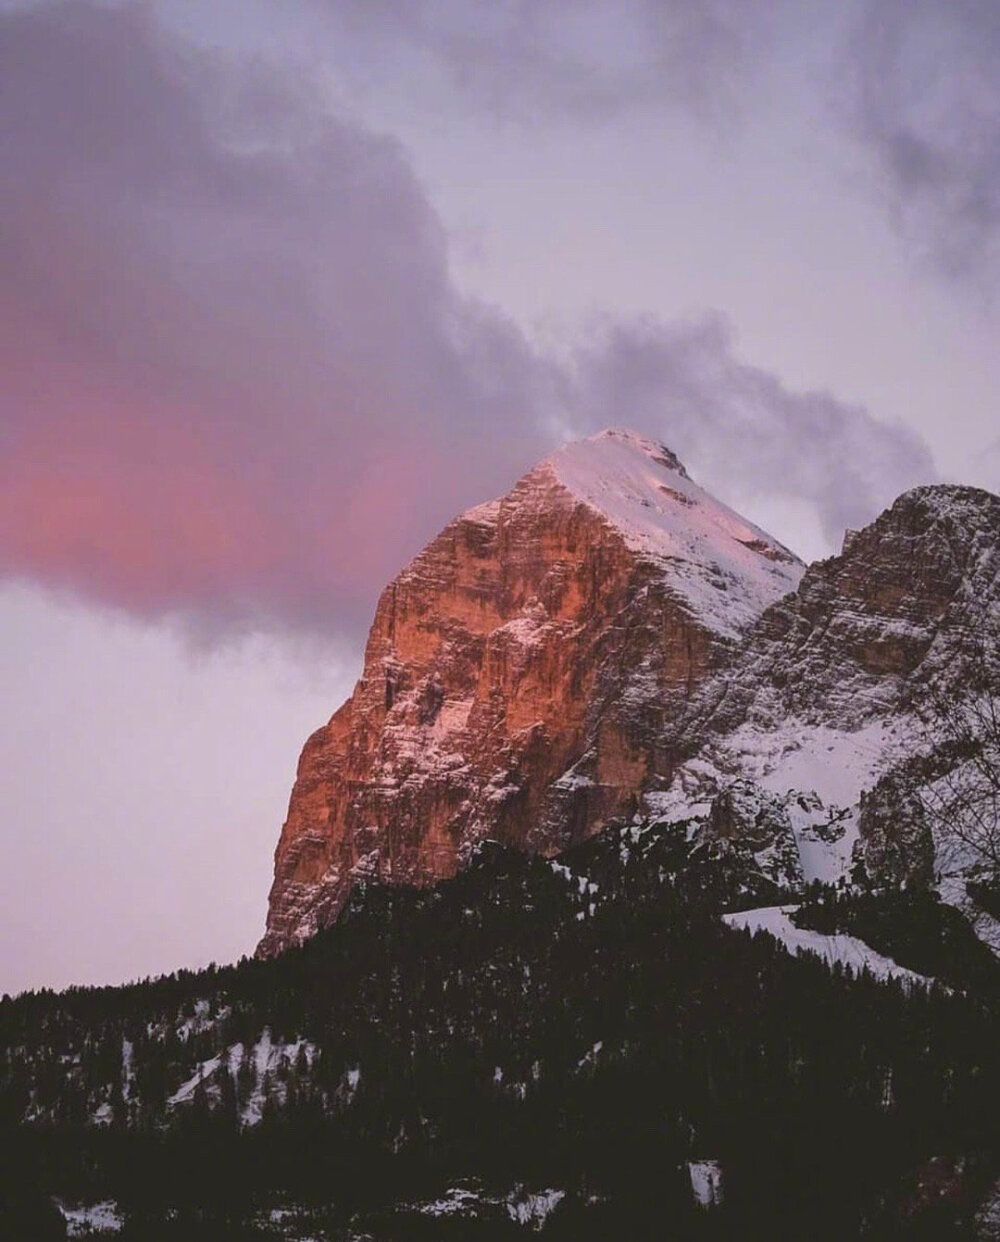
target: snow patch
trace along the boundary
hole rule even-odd
[[[603,1040],[598,1040],[592,1046],[578,1062],[577,1066],[578,1070],[595,1064],[603,1048]]]
[[[205,1085],[219,1069],[222,1059],[220,1055],[201,1062],[198,1066],[194,1074],[172,1095],[166,1101],[167,1107],[171,1108],[191,1102],[199,1088]]]
[[[717,1160],[701,1160],[687,1163],[692,1191],[695,1201],[699,1206],[707,1208],[721,1205],[723,1198],[722,1168]]]
[[[482,1201],[479,1193],[460,1187],[454,1187],[447,1190],[444,1196],[439,1199],[415,1205],[414,1210],[423,1215],[437,1217],[475,1217]]]
[[[665,820],[707,820],[715,797],[723,789],[752,784],[779,801],[794,836],[804,882],[818,881],[832,885],[849,873],[858,836],[858,816],[862,792],[871,788],[912,746],[912,734],[901,721],[874,720],[852,731],[792,718],[748,720],[730,735],[712,743],[680,769],[668,790],[647,792],[645,803],[648,814]]]
[[[939,896],[944,903],[956,909],[966,918],[978,939],[988,947],[996,956],[1000,957],[1000,921],[976,905],[968,896],[966,889],[967,873],[963,871],[949,872],[940,876],[937,886]]]
[[[547,1189],[539,1192],[516,1192],[507,1199],[507,1211],[510,1219],[519,1225],[528,1226],[536,1230],[542,1229],[548,1217],[565,1197],[565,1192],[557,1189]]]
[[[240,1123],[247,1128],[257,1125],[263,1117],[269,1094],[278,1103],[282,1103],[287,1091],[285,1079],[302,1054],[311,1067],[316,1055],[316,1046],[303,1038],[291,1042],[273,1041],[269,1027],[264,1029],[258,1041],[247,1050],[242,1043],[234,1043],[218,1054],[199,1063],[194,1072],[166,1101],[168,1109],[187,1105],[193,1102],[199,1090],[203,1090],[211,1106],[221,1099],[219,1076],[225,1066],[232,1080],[234,1092],[238,1092],[244,1065],[249,1071],[253,1088],[239,1112]]]
[[[89,1206],[61,1207],[61,1211],[66,1223],[67,1238],[73,1239],[119,1233],[124,1225],[124,1219],[115,1201],[107,1200]]]
[[[722,915],[723,923],[734,929],[748,930],[755,935],[760,932],[767,932],[785,946],[792,954],[814,953],[831,966],[838,963],[849,967],[858,974],[866,970],[875,977],[882,980],[897,978],[914,985],[928,986],[932,980],[909,970],[877,952],[861,940],[845,934],[826,935],[815,931],[796,927],[790,917],[798,907],[793,905],[760,908]]]
[[[484,1195],[481,1191],[462,1186],[449,1187],[440,1198],[411,1205],[409,1210],[424,1216],[439,1218],[475,1219],[481,1216],[484,1208],[502,1208],[510,1220],[517,1224],[538,1231],[544,1227],[546,1220],[565,1197],[565,1191],[552,1188],[532,1192],[519,1185],[503,1198]]]

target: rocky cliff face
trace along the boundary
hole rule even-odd
[[[725,665],[747,630],[766,608],[795,587],[804,569],[792,554],[696,486],[671,451],[632,433],[612,431],[563,449],[522,478],[507,496],[469,511],[450,524],[383,592],[369,637],[361,677],[349,701],[306,743],[277,851],[263,955],[275,952],[333,921],[360,876],[420,886],[454,874],[487,836],[534,852],[553,853],[596,832],[609,817],[634,811],[652,772],[659,742],[708,676]]]
[[[789,858],[798,853],[798,880],[836,880],[860,860],[887,883],[924,882],[935,874],[935,844],[918,795],[929,768],[921,758],[935,752],[934,705],[942,694],[960,698],[971,683],[979,633],[988,617],[1000,617],[1000,498],[980,489],[944,485],[918,488],[903,495],[865,530],[848,533],[841,555],[811,565],[796,590],[767,610],[750,630],[724,670],[705,682],[681,718],[668,724],[658,752],[659,775],[651,781],[646,807],[663,816],[696,815],[704,820],[706,835],[714,832],[724,809],[727,835],[755,839],[765,872],[780,855],[785,876],[795,876]],[[733,810],[734,781],[741,792]]]

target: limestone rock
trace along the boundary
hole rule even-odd
[[[1000,498],[977,488],[941,485],[918,488],[904,494],[869,526],[849,534],[840,555],[812,564],[796,589],[762,614],[724,668],[705,681],[680,717],[669,722],[657,753],[657,772],[647,788],[646,809],[661,816],[710,816],[714,800],[735,780],[750,781],[773,794],[792,799],[790,806],[805,880],[836,881],[862,860],[876,881],[926,883],[935,873],[934,849],[919,810],[919,788],[927,772],[940,773],[942,760],[936,749],[933,703],[941,694],[961,697],[974,681],[978,634],[987,618],[1000,616]],[[804,796],[812,810],[800,817],[794,801]]]
[[[549,855],[594,833],[609,819],[634,810],[653,766],[657,742],[709,673],[721,668],[760,612],[797,585],[804,567],[788,550],[698,488],[669,449],[627,431],[610,431],[562,449],[522,478],[505,497],[468,511],[445,528],[382,593],[368,640],[362,675],[349,701],[306,743],[276,855],[263,955],[300,941],[335,919],[355,882],[370,877],[383,882],[422,885],[453,875],[483,838]]]

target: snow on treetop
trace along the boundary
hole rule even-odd
[[[542,464],[570,494],[598,512],[621,533],[629,547],[660,564],[672,588],[688,603],[700,621],[724,636],[735,637],[769,605],[797,587],[805,566],[775,539],[721,503],[691,480],[681,462],[668,447],[626,429],[608,429],[593,437],[565,445]]]

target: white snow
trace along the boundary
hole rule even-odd
[[[701,1160],[687,1163],[692,1190],[696,1203],[703,1207],[710,1207],[720,1205],[723,1197],[721,1164],[715,1160]]]
[[[465,511],[461,516],[461,521],[474,522],[487,526],[495,525],[500,514],[502,501],[498,498],[480,504]]]
[[[188,1103],[192,1100],[199,1086],[209,1081],[219,1068],[222,1059],[220,1055],[201,1062],[198,1066],[194,1074],[172,1095],[166,1101],[168,1108]]]
[[[557,1189],[548,1189],[538,1192],[516,1192],[507,1199],[507,1211],[512,1221],[520,1225],[529,1225],[536,1230],[542,1229],[548,1216],[552,1213],[565,1196],[565,1192]]]
[[[599,885],[589,879],[587,875],[573,872],[570,868],[556,860],[550,860],[549,865],[554,873],[564,879],[572,887],[576,887],[578,897],[595,896],[599,893]]]
[[[461,1186],[450,1187],[440,1198],[411,1205],[411,1209],[421,1215],[442,1218],[448,1217],[473,1218],[480,1216],[482,1208],[502,1206],[511,1220],[518,1225],[527,1226],[538,1232],[542,1229],[548,1217],[565,1197],[565,1191],[550,1188],[539,1191],[529,1191],[519,1185],[503,1199],[484,1195],[480,1191]]]
[[[545,610],[539,606],[532,608],[495,629],[492,634],[493,639],[501,635],[525,647],[537,645],[542,636],[542,632],[551,627]]]
[[[1000,956],[1000,921],[988,913],[977,908],[971,908],[971,902],[961,908],[968,918],[975,934],[995,955]]]
[[[478,1193],[461,1187],[454,1187],[448,1189],[442,1198],[416,1205],[415,1210],[424,1215],[438,1217],[461,1216],[475,1216],[482,1199]]]
[[[989,1189],[980,1206],[975,1219],[976,1230],[975,1237],[983,1242],[996,1242],[1000,1237],[1000,1180],[997,1180]]]
[[[844,833],[837,841],[823,840],[812,833],[810,824],[798,821],[796,815],[792,815],[792,828],[798,850],[804,880],[807,884],[817,880],[825,884],[836,884],[838,880],[849,872],[853,857],[853,850],[859,836],[855,813],[848,813],[843,821]]]
[[[195,1002],[193,1015],[178,1022],[176,1032],[179,1038],[186,1041],[193,1035],[202,1033],[212,1028],[214,1024],[228,1015],[230,1011],[228,1006],[223,1006],[217,1013],[213,1014],[209,1000],[201,997]]]
[[[214,1080],[224,1062],[233,1081],[234,1087],[238,1087],[241,1068],[248,1058],[252,1069],[253,1089],[240,1114],[241,1125],[253,1126],[261,1122],[269,1088],[279,1103],[285,1090],[279,1070],[293,1068],[301,1051],[311,1065],[316,1055],[316,1046],[307,1040],[299,1039],[289,1043],[273,1041],[269,1028],[264,1028],[258,1041],[248,1050],[239,1042],[230,1046],[224,1051],[198,1064],[193,1074],[167,1099],[167,1108],[174,1108],[192,1102],[199,1087],[203,1085],[211,1100],[218,1097],[218,1088]]]
[[[250,1051],[250,1058],[253,1070],[254,1089],[243,1110],[241,1119],[244,1125],[251,1126],[259,1123],[263,1116],[266,1099],[266,1087],[271,1085],[272,1062],[274,1049],[269,1028],[264,1028],[261,1037]],[[291,1059],[292,1061],[297,1053],[297,1045]],[[241,1055],[244,1050],[240,1047]]]
[[[570,769],[553,783],[553,788],[568,792],[584,788],[590,788],[594,786],[594,781],[592,777]]]
[[[893,732],[888,721],[876,720],[853,732],[788,719],[764,737],[759,727],[744,725],[727,740],[727,748],[744,759],[749,776],[771,791],[782,792],[789,790],[813,791],[828,805],[847,807],[857,802],[862,790],[873,786],[894,759]],[[759,766],[759,775],[751,769]]]
[[[666,447],[628,430],[610,429],[588,439],[568,444],[542,463],[567,490],[596,511],[623,536],[629,547],[660,563],[670,586],[686,601],[700,621],[722,636],[735,638],[772,603],[796,587],[805,569],[801,562],[765,532],[750,523],[695,484]]]
[[[580,1069],[595,1063],[603,1048],[603,1040],[598,1040],[592,1046],[577,1063],[577,1068]]]
[[[958,910],[968,921],[978,939],[988,947],[995,955],[1000,956],[1000,921],[979,907],[969,898],[965,887],[970,874],[960,868],[955,870],[950,870],[939,876],[937,888],[942,901]],[[935,842],[940,854],[945,852],[937,843],[937,833],[935,833]]]
[[[645,799],[649,814],[672,819],[707,818],[715,794],[738,778],[756,783],[764,791],[781,797],[795,839],[805,882],[835,883],[849,871],[858,834],[857,821],[861,792],[872,788],[907,750],[908,727],[905,719],[875,719],[855,730],[836,729],[824,724],[776,715],[775,719],[752,720],[707,747],[705,751],[680,769],[668,790],[650,792]]]
[[[929,985],[931,980],[901,966],[891,959],[883,956],[855,937],[843,934],[827,935],[812,930],[796,928],[790,917],[798,906],[778,906],[761,908],[723,915],[723,921],[732,928],[769,933],[794,954],[814,953],[830,965],[840,963],[859,973],[866,970],[878,979],[898,978],[912,984]]]
[[[122,1087],[124,1100],[128,1100],[131,1096],[134,1080],[134,1070],[133,1059],[134,1049],[131,1041],[123,1037],[122,1044]]]
[[[62,1207],[61,1211],[66,1223],[67,1237],[73,1239],[117,1233],[123,1228],[124,1221],[115,1201],[109,1200],[86,1206],[82,1205],[72,1208]]]

